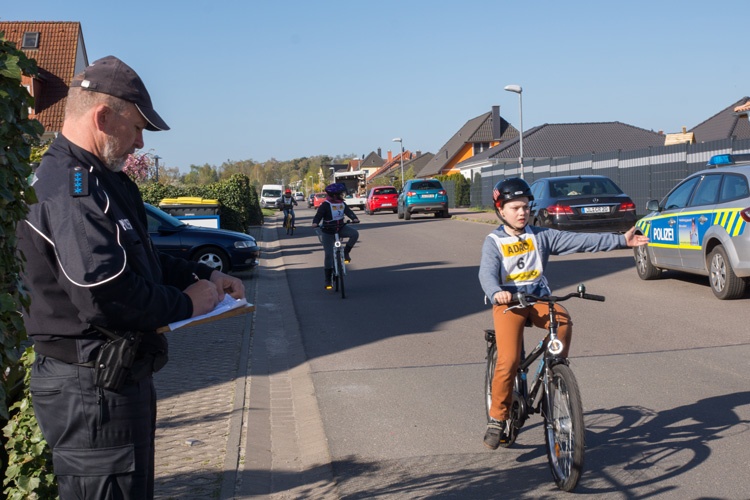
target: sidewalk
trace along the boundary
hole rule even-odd
[[[253,231],[262,248],[260,266],[251,272],[238,274],[244,281],[249,302],[257,306],[254,313],[167,333],[170,344],[170,362],[155,377],[158,399],[158,415],[156,437],[156,498],[185,500],[262,498],[275,499],[307,498],[339,499],[331,468],[328,446],[295,315],[284,314],[282,308],[292,300],[277,236],[275,219],[267,219],[267,224]],[[494,212],[476,212],[466,209],[454,209],[450,212],[454,219],[497,224]]]

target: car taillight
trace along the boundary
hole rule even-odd
[[[570,206],[567,206],[556,204],[547,207],[547,211],[552,215],[573,215],[573,211]]]
[[[446,193],[446,191],[445,190],[442,190],[438,191],[438,194],[441,195],[445,195]]]
[[[747,222],[750,222],[750,207],[749,207],[745,209],[741,211],[740,210],[740,215],[743,220]]]
[[[407,194],[407,196],[415,196],[417,193],[413,191],[408,191]]]
[[[635,205],[633,202],[627,201],[629,202],[624,202],[620,204],[619,209],[619,211],[635,211]]]

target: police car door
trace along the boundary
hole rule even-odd
[[[704,236],[713,223],[713,215],[718,200],[722,174],[707,174],[702,176],[687,206],[681,212],[678,217],[679,249],[683,267],[690,269],[705,269],[705,253],[702,246]]]
[[[687,205],[695,188],[700,181],[700,177],[693,177],[684,181],[673,189],[660,205],[663,209],[651,219],[650,224],[649,239],[650,237],[649,248],[652,253],[654,266],[670,268],[678,268],[682,265],[679,247],[679,227],[678,222],[680,214]]]

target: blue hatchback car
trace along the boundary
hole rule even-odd
[[[257,265],[260,249],[253,237],[244,233],[226,230],[189,225],[159,209],[149,204],[145,203],[149,235],[157,249],[162,252],[174,256],[206,264],[221,272],[238,271],[249,269]]]
[[[436,217],[450,218],[447,191],[437,179],[413,179],[406,182],[398,197],[397,206],[398,219],[410,220],[412,214],[419,213],[434,213]]]

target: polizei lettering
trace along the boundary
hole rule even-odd
[[[674,241],[674,228],[654,228],[653,233],[653,237],[655,240],[666,241]]]

